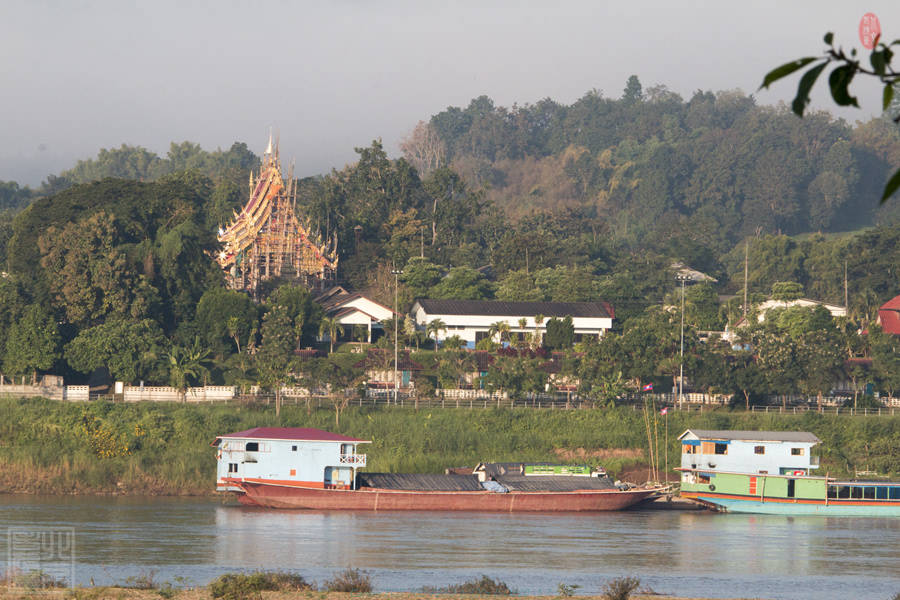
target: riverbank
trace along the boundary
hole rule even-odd
[[[162,598],[178,600],[209,600],[210,594],[206,587],[192,590],[176,590],[160,594],[159,590],[140,590],[129,588],[107,587],[90,587],[84,588],[31,591],[0,590],[3,600],[38,600],[47,598],[48,592],[63,594],[82,600],[158,600]],[[412,592],[378,593],[318,592],[308,591],[292,592],[264,591],[254,598],[262,600],[497,600],[502,597],[511,600],[561,600],[565,596],[512,596],[453,594],[432,594]],[[678,600],[706,600],[708,599],[681,597],[657,594],[632,594],[630,600],[651,600],[655,599]],[[609,600],[605,595],[576,595],[577,600]]]
[[[642,413],[629,407],[568,410],[530,409],[433,409],[350,407],[343,410],[337,426],[333,409],[286,406],[278,419],[272,406],[160,404],[65,403],[51,400],[0,398],[0,491],[10,493],[164,495],[209,495],[213,493],[215,458],[210,444],[217,435],[259,426],[316,427],[374,441],[367,448],[369,472],[441,472],[448,467],[472,466],[482,461],[533,461],[582,462],[602,465],[614,476],[640,483],[647,479],[647,430]],[[659,439],[660,470],[664,470],[666,449],[670,470],[681,459],[677,436],[687,428],[811,431],[824,441],[818,449],[823,461],[819,472],[839,476],[865,470],[896,477],[900,474],[900,417],[843,417],[810,413],[799,415],[760,414],[724,409],[701,413],[669,411],[667,440],[664,417],[654,416]]]

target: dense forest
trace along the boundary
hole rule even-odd
[[[463,108],[451,107],[418,124],[401,145],[404,157],[391,160],[380,141],[357,149],[358,160],[328,174],[299,180],[298,212],[327,238],[339,238],[341,280],[387,304],[394,302],[392,268],[401,267],[400,298],[405,306],[415,297],[518,300],[608,301],[616,308],[615,333],[600,344],[580,348],[582,359],[571,366],[591,390],[621,378],[632,382],[673,374],[674,314],[663,307],[677,303],[676,265],[689,266],[714,278],[686,289],[685,318],[690,330],[721,330],[741,317],[740,299],[728,298],[743,289],[745,255],[749,258],[748,289],[754,303],[783,291],[843,305],[845,271],[850,315],[839,331],[873,330],[871,341],[859,344],[849,334],[824,341],[841,348],[840,355],[802,364],[788,380],[754,388],[753,393],[822,392],[844,358],[877,356],[886,390],[898,389],[896,349],[877,336],[874,319],[878,306],[900,292],[900,200],[877,203],[886,178],[900,162],[900,132],[887,118],[851,125],[820,112],[800,120],[783,107],[758,107],[752,97],[738,92],[697,92],[688,102],[661,86],[646,89],[632,76],[618,100],[591,91],[568,107],[551,100],[506,109],[481,96]],[[312,343],[329,325],[305,289],[273,281],[259,306],[240,293],[227,291],[212,257],[216,231],[246,199],[249,173],[260,161],[242,142],[212,153],[188,142],[172,145],[165,158],[132,145],[103,151],[33,189],[0,181],[0,325],[2,372],[18,376],[47,370],[77,378],[106,365],[115,378],[187,385],[203,381],[272,384],[283,381],[291,367],[277,358]],[[757,349],[795,344],[796,354],[821,345],[816,317],[790,315],[754,334]],[[726,375],[743,356],[710,353],[692,341],[687,354],[711,376],[697,386],[735,391],[743,385]],[[352,382],[351,359],[317,362],[305,378]],[[403,342],[416,347],[429,344],[422,334],[407,327]],[[511,389],[503,368],[517,366],[499,359],[495,385]],[[756,359],[786,372],[781,358],[760,352]],[[440,380],[440,357],[427,359]]]

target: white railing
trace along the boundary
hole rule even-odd
[[[365,467],[367,454],[341,454],[339,463],[344,464],[349,464],[361,467]]]

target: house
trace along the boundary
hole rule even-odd
[[[382,323],[395,315],[394,311],[373,300],[358,293],[352,293],[340,286],[334,286],[315,298],[314,301],[321,305],[326,315],[337,320],[345,328],[343,337],[349,339],[353,337],[353,332],[356,327],[364,327],[366,331],[366,341],[370,343],[384,334]]]
[[[778,300],[766,300],[755,307],[756,318],[759,323],[765,322],[768,312],[774,309],[780,309],[796,307],[814,308],[817,306],[823,306],[829,312],[832,317],[847,317],[847,311],[846,307],[805,298],[800,298],[793,300],[786,301]],[[721,335],[722,339],[730,343],[735,341],[738,337],[737,330],[747,326],[751,323],[752,315],[739,318],[732,326],[726,325],[725,330]]]
[[[366,454],[357,454],[357,445],[372,442],[311,428],[281,427],[259,427],[217,437],[211,445],[217,448],[217,491],[244,491],[232,482],[275,482],[281,486],[329,489],[353,489],[357,469],[366,466]]]
[[[394,355],[393,351],[380,348],[369,348],[366,358],[354,364],[354,368],[365,369],[367,382],[367,388],[371,390],[388,389],[394,389]],[[414,387],[412,380],[412,371],[423,371],[423,366],[411,359],[407,350],[401,350],[397,356],[397,379],[400,389]]]
[[[490,337],[492,326],[498,322],[505,322],[509,327],[510,335],[531,334],[537,331],[542,337],[546,332],[547,321],[554,318],[572,317],[576,342],[590,336],[599,337],[611,328],[614,315],[613,307],[605,302],[517,302],[474,300],[449,300],[419,299],[414,302],[411,312],[418,328],[425,330],[431,321],[440,320],[446,328],[436,333],[439,340],[458,335],[470,349],[481,339]],[[542,316],[543,320],[537,323],[536,316]],[[519,323],[524,318],[524,329]]]
[[[889,333],[895,335],[900,335],[900,294],[890,300],[879,308],[877,322],[885,333]]]
[[[821,442],[815,435],[805,432],[739,431],[725,431],[688,429],[678,438],[682,444],[681,468],[685,470],[697,470],[726,472],[801,475],[807,475],[819,466],[818,458],[811,455],[812,447]]]

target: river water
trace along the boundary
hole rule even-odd
[[[242,507],[206,499],[107,497],[47,497],[0,495],[0,527],[5,531],[3,555],[25,567],[33,566],[26,541],[29,532],[54,532],[74,538],[74,542],[39,564],[47,573],[72,573],[76,584],[124,583],[129,578],[152,575],[157,582],[176,581],[204,584],[221,573],[243,570],[292,570],[320,583],[346,567],[368,570],[377,591],[411,591],[463,582],[484,574],[503,581],[522,594],[555,594],[560,583],[579,586],[578,594],[600,593],[605,582],[614,577],[637,576],[644,587],[666,594],[720,598],[816,599],[891,598],[900,591],[900,519],[797,517],[652,510],[589,514],[398,513],[277,511]]]

